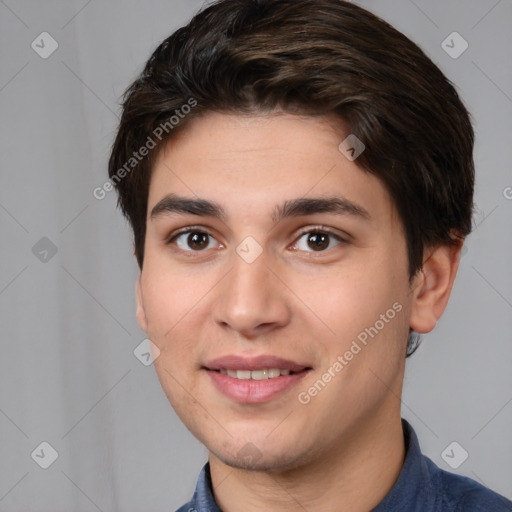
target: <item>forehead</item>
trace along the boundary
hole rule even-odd
[[[244,116],[215,113],[209,113],[190,122],[187,126],[168,141],[156,158],[151,179],[148,207],[148,216],[159,201],[169,193],[184,197],[206,199],[218,204],[228,217],[231,213],[246,215],[251,212],[274,217],[285,200],[312,197],[340,197],[366,211],[372,217],[390,223],[396,221],[396,211],[387,190],[378,178],[357,166],[357,161],[350,161],[338,147],[347,136],[346,126],[333,118],[323,117],[298,116],[290,114]]]

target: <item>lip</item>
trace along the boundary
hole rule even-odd
[[[267,368],[277,368],[283,370],[289,370],[293,372],[300,372],[309,367],[292,361],[277,357],[268,355],[263,355],[250,357],[246,357],[234,355],[228,355],[209,361],[205,366],[206,369],[211,370],[229,369],[238,370],[255,370]]]
[[[253,357],[244,357],[233,355],[229,355],[209,361],[204,368],[215,387],[223,394],[235,402],[249,404],[254,404],[267,402],[291,389],[308,374],[311,368],[292,361],[272,356],[265,355]],[[265,368],[273,368],[297,372],[265,380],[241,380],[219,373],[219,369],[244,370],[256,370]]]

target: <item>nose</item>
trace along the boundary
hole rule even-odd
[[[258,258],[249,263],[235,253],[231,270],[223,281],[223,285],[217,290],[218,296],[213,307],[214,320],[225,329],[230,329],[249,339],[254,339],[275,329],[285,326],[290,320],[290,301],[289,292],[279,273],[279,269],[276,263],[272,264],[264,251]]]

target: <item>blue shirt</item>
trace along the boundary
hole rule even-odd
[[[427,457],[421,453],[416,434],[408,422],[402,419],[406,452],[406,456],[398,480],[383,500],[372,512],[512,512],[512,502],[475,481],[469,478],[447,472],[439,468]],[[176,512],[222,512],[215,502],[212,491],[209,463],[203,467],[199,476],[195,492],[191,501],[179,508]]]

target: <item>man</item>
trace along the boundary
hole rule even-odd
[[[511,511],[511,502],[472,480],[444,472],[421,454],[415,432],[399,413],[406,356],[414,351],[418,334],[431,331],[445,309],[457,271],[462,243],[471,230],[474,179],[473,134],[468,114],[449,81],[413,42],[371,13],[341,0],[222,0],[209,6],[157,47],[139,78],[126,91],[121,122],[109,164],[109,173],[134,232],[135,252],[141,271],[137,284],[137,319],[152,343],[156,372],[170,402],[190,432],[208,448],[209,460],[201,473],[193,499],[181,511],[415,511]]]

